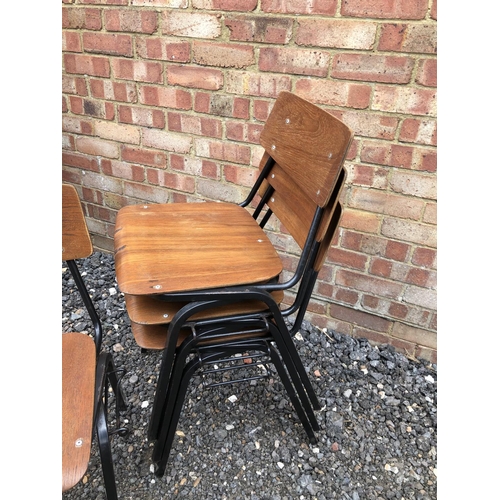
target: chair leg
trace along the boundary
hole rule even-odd
[[[281,316],[273,314],[273,318],[276,322],[278,330],[282,332],[281,338],[283,339],[285,349],[290,355],[291,360],[294,365],[302,383],[309,397],[311,404],[315,410],[319,410],[321,407],[306,371],[287,328]]]
[[[303,380],[300,376],[299,365],[293,362],[293,355],[287,347],[284,337],[288,334],[280,335],[279,329],[276,325],[270,324],[270,331],[281,355],[283,359],[284,363],[288,370],[289,375],[305,410],[309,418],[310,423],[315,431],[319,431],[319,425],[310,403],[310,399],[307,395],[304,389]],[[300,358],[297,360],[303,368]],[[307,375],[304,369],[304,375]]]
[[[159,435],[154,447],[153,454],[153,460],[156,464],[155,475],[160,478],[164,475],[166,467],[180,415],[190,380],[195,371],[200,367],[200,359],[194,359],[185,366],[180,384],[169,420],[170,425],[162,427]]]
[[[272,361],[277,370],[281,380],[286,390],[300,420],[311,443],[316,445],[317,440],[310,422],[299,399],[287,374],[283,364],[276,349],[272,346],[269,345]]]
[[[108,431],[104,404],[100,403],[98,407],[96,418],[96,428],[104,480],[107,500],[118,500],[116,485],[110,440]]]

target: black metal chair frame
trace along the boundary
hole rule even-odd
[[[259,326],[254,318],[245,329],[243,320],[223,326],[219,323],[212,325],[208,322],[200,330],[200,323],[196,324],[197,332],[188,337],[182,344],[176,357],[174,370],[169,384],[167,403],[164,409],[164,419],[160,434],[153,451],[153,461],[156,467],[155,474],[160,477],[164,474],[183,404],[190,380],[195,373],[205,365],[217,360],[224,362],[231,358],[221,359],[229,355],[242,354],[251,351],[259,351],[268,356],[275,367],[304,428],[311,442],[316,442],[314,431],[319,428],[314,415],[309,405],[307,407],[310,414],[307,416],[301,403],[306,397],[304,392],[298,397],[295,390],[297,386],[290,381],[289,374],[293,377],[294,371],[285,369],[286,364],[273,345],[280,336],[276,332],[277,328],[264,318]],[[232,380],[228,383],[242,382],[262,378],[261,374],[260,376]],[[186,307],[197,309],[204,307],[208,303],[197,303]],[[248,339],[248,335],[260,333],[264,336]],[[241,340],[235,340],[234,336],[238,333],[243,336]],[[314,430],[310,423],[311,414],[314,421]],[[224,342],[224,337],[231,337],[230,342]],[[229,367],[227,370],[233,370],[241,367]],[[193,359],[187,360],[194,353]],[[269,335],[268,331],[272,330],[273,334]],[[195,325],[189,325],[194,329]]]
[[[247,287],[235,287],[223,289],[158,295],[158,300],[173,301],[206,301],[219,300],[218,306],[241,300],[260,300],[265,302],[268,309],[267,314],[278,327],[282,339],[281,348],[286,349],[293,364],[287,366],[290,371],[293,366],[310,399],[300,398],[307,411],[312,424],[317,429],[317,424],[309,405],[316,410],[320,410],[320,405],[308,376],[293,343],[292,337],[300,328],[318,273],[313,267],[321,245],[315,238],[324,209],[319,208],[312,224],[294,276],[287,283],[269,283]],[[164,420],[166,412],[162,409],[172,395],[168,391],[168,382],[176,355],[176,344],[184,322],[188,322],[193,312],[181,313],[190,309],[182,308],[170,323],[167,338],[147,437],[152,441],[158,439],[161,427],[167,425]],[[285,310],[281,311],[269,292],[294,287],[300,279],[300,284],[294,303]],[[342,168],[331,198],[333,207],[328,229],[336,229],[341,213],[341,206],[338,199],[345,177],[345,172]],[[244,205],[248,204],[273,165],[273,161],[268,161]],[[253,319],[257,321],[261,320],[263,313],[229,317],[227,321],[246,320]],[[285,325],[284,318],[298,311],[295,320],[290,328]],[[258,219],[263,203],[256,208],[253,217]],[[260,224],[262,228],[269,219],[269,209]],[[213,324],[223,321],[219,318],[213,320]],[[272,191],[268,190],[267,197],[271,196]],[[198,322],[201,326],[207,323]],[[296,390],[300,390],[296,384]]]

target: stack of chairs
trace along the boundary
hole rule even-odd
[[[123,293],[135,341],[143,349],[163,350],[147,438],[154,442],[153,461],[157,477],[164,473],[190,378],[203,367],[230,363],[235,354],[246,356],[251,352],[275,366],[310,441],[314,443],[319,426],[314,413],[321,406],[291,337],[299,330],[319,273],[339,224],[342,208],[339,200],[346,175],[343,164],[354,134],[345,124],[317,106],[289,92],[281,92],[259,137],[264,150],[258,177],[247,198],[240,204],[217,202],[136,205],[125,206],[118,212],[115,228],[115,267],[118,286]],[[287,245],[296,244],[297,254],[293,272],[284,272],[282,259],[278,252],[282,242],[266,228],[279,223],[289,233]],[[283,305],[286,291],[288,305]]]

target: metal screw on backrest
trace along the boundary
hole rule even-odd
[[[160,285],[154,285],[153,289],[154,288],[156,289],[160,289],[163,287]]]
[[[333,155],[332,153],[329,153],[328,158],[331,159]]]
[[[168,318],[169,316],[169,314],[163,314],[164,319],[165,318]]]
[[[276,148],[275,144],[274,146],[273,144],[271,147],[272,150],[275,150]]]
[[[288,118],[286,118],[285,123],[289,124],[290,123],[290,119]]]
[[[83,444],[83,440],[80,438],[75,441],[75,447],[81,447]]]

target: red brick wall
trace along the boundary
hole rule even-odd
[[[437,0],[96,0],[63,0],[63,180],[75,184],[82,198],[96,248],[112,251],[115,212],[125,204],[141,202],[187,202],[200,198],[239,202],[252,184],[262,151],[257,139],[276,96],[282,90],[293,91],[339,117],[357,134],[347,159],[348,178],[344,195],[345,210],[340,230],[316,285],[308,318],[318,326],[370,339],[373,343],[389,343],[412,356],[436,360],[436,80]]]

